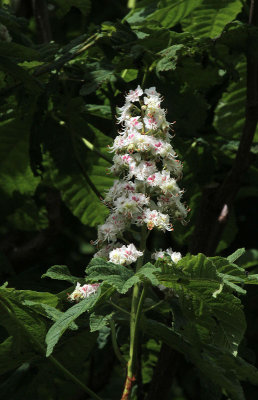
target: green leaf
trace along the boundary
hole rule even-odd
[[[222,0],[218,1],[214,0],[203,0],[201,4],[196,7],[191,13],[183,22],[183,27],[185,31],[190,32],[196,37],[209,37],[213,38],[221,34],[221,33],[227,24],[236,18],[237,14],[241,11],[242,7],[242,2],[239,0]]]
[[[101,258],[93,258],[92,260],[86,269],[88,276],[87,280],[94,282],[102,281],[110,285],[116,289],[119,293],[123,294],[127,292],[134,284],[145,281],[150,282],[154,285],[160,284],[155,275],[159,269],[155,267],[150,263],[145,264],[135,275],[132,270],[125,266],[111,263]]]
[[[106,315],[98,314],[94,312],[90,314],[90,331],[93,332],[98,331],[102,329],[106,326],[108,325],[110,319],[113,317],[114,313],[114,312],[111,313]]]
[[[29,61],[38,60],[40,55],[35,49],[22,45],[17,43],[11,42],[0,41],[0,55],[5,56],[16,59],[20,61],[25,61],[25,60]]]
[[[227,260],[230,262],[228,263],[233,263],[240,257],[245,253],[245,248],[241,248],[237,250],[234,253],[227,257]]]
[[[83,300],[71,307],[65,312],[61,316],[52,326],[47,333],[45,341],[47,345],[47,349],[46,354],[47,358],[52,353],[55,346],[58,342],[61,337],[64,333],[69,327],[72,322],[85,312],[89,310],[94,306],[100,295],[100,291],[96,295],[92,295],[89,297]]]
[[[113,289],[104,285],[101,285],[96,294],[94,294],[76,304],[71,307],[61,315],[51,327],[48,332],[45,339],[47,346],[47,350],[46,355],[47,357],[52,353],[55,346],[58,342],[61,337],[68,328],[71,328],[71,326],[78,317],[84,313],[103,303],[112,295]]]
[[[67,266],[62,266],[56,265],[51,267],[50,267],[45,274],[42,275],[42,278],[48,277],[52,279],[63,280],[67,281],[73,284],[75,284],[78,282],[82,281],[82,279],[72,276]]]
[[[86,147],[82,140],[77,137],[77,132],[81,134],[86,130],[91,136],[94,147],[102,153],[106,153],[106,146],[110,143],[110,139],[98,130],[79,118],[74,113],[71,121],[70,132],[66,126],[57,125],[53,120],[48,121],[45,129],[50,130],[54,129],[56,133],[54,141],[51,137],[46,137],[47,142],[46,145],[49,151],[45,153],[44,158],[43,165],[45,169],[44,178],[46,183],[50,183],[60,190],[63,201],[75,216],[79,218],[82,223],[91,226],[95,226],[103,223],[105,218],[108,214],[108,210],[96,193],[92,189],[87,180],[87,176],[103,197],[105,190],[110,188],[114,179],[107,175],[107,168],[111,166],[108,162]]]
[[[248,380],[254,384],[258,385],[258,372],[256,368],[248,363],[238,356],[236,357],[223,349],[207,344],[202,344],[201,348],[197,348],[196,343],[192,343],[191,336],[190,334],[188,340],[185,340],[181,334],[175,333],[172,329],[161,323],[150,319],[141,319],[141,327],[146,334],[164,342],[169,346],[183,354],[198,368],[200,375],[208,378],[213,382],[218,385],[234,400],[244,400],[245,398],[239,380]]]
[[[157,286],[159,283],[158,278],[157,280],[156,273],[161,270],[160,269],[154,266],[152,263],[148,262],[148,263],[141,267],[137,273],[136,272],[136,276],[140,276],[139,277],[142,281],[146,280],[152,284],[152,285]]]
[[[154,22],[159,24],[166,28],[170,28],[174,26],[200,5],[202,0],[162,0],[158,2],[158,8],[156,1],[148,2],[150,1],[144,1],[137,3],[137,7],[128,14],[125,19],[126,19],[128,23],[134,26],[142,26],[150,24]]]
[[[195,332],[196,336],[201,343],[209,343],[226,349],[235,354],[242,339],[246,326],[243,310],[240,300],[222,286],[225,282],[231,287],[235,285],[229,280],[230,276],[224,278],[218,273],[214,263],[202,254],[198,254],[198,256],[187,256],[183,258],[174,266],[168,266],[171,271],[156,274],[160,284],[172,289],[178,297],[178,308],[179,306],[178,318],[184,318],[184,326],[185,334],[187,338]],[[236,285],[235,290],[242,291]],[[237,281],[236,276],[233,281]]]
[[[63,313],[59,310],[58,309],[47,304],[35,302],[35,301],[28,300],[24,300],[22,304],[29,306],[31,309],[39,314],[44,316],[52,320],[52,321],[56,321],[61,317]],[[69,327],[69,329],[77,330],[78,328],[76,324],[75,323],[71,323]]]
[[[182,52],[185,47],[183,44],[176,44],[164,50],[163,50],[158,54],[162,56],[162,57],[160,61],[159,60],[156,66],[156,70],[157,72],[171,70],[175,70],[177,65],[178,60]]]
[[[119,265],[108,262],[101,258],[93,258],[86,270],[88,276],[87,280],[92,282],[103,281],[108,284],[115,288],[119,293],[126,293],[133,285],[139,281],[138,277],[134,275],[132,271],[123,265]]]

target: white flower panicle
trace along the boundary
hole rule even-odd
[[[96,293],[100,285],[101,284],[95,283],[97,284],[86,284],[82,286],[81,285],[80,283],[77,283],[75,290],[69,295],[68,294],[68,298],[70,301],[74,301],[78,302],[81,300],[85,298],[87,298],[91,295]]]
[[[165,232],[173,230],[172,223],[176,220],[184,222],[188,211],[181,201],[183,192],[176,183],[182,176],[182,164],[179,160],[170,142],[173,136],[169,133],[172,124],[166,120],[166,111],[160,107],[162,99],[154,86],[143,91],[139,85],[135,90],[130,90],[126,96],[124,106],[119,109],[118,121],[122,128],[109,150],[115,153],[113,159],[113,165],[110,169],[111,173],[118,177],[104,199],[105,204],[110,208],[110,214],[105,223],[98,228],[98,237],[95,243],[103,247],[94,256],[103,257],[117,264],[128,265],[137,260],[142,254],[133,244],[126,246],[117,245],[117,240],[123,237],[123,233],[132,225],[145,226],[150,230],[155,228]],[[175,260],[177,253],[173,253]]]

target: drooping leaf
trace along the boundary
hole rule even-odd
[[[145,0],[138,3],[136,8],[129,13],[126,17],[127,22],[133,26],[142,26],[155,23],[164,27],[169,28],[174,26],[180,21],[184,18],[196,8],[200,4],[202,0],[195,0],[197,1],[189,0],[163,0],[158,2],[154,1],[150,2]]]
[[[242,8],[242,4],[240,0],[222,0],[218,1],[214,0],[203,0],[200,5],[197,6],[183,22],[183,26],[185,31],[191,32],[195,37],[209,37],[213,38],[219,35],[223,30],[225,26],[235,18]]]
[[[56,265],[51,267],[50,267],[45,274],[42,275],[42,278],[48,277],[52,279],[63,280],[67,281],[73,284],[77,284],[76,283],[81,281],[82,279],[72,276],[67,266],[62,266]]]

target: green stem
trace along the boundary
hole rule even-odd
[[[121,353],[119,347],[117,343],[116,337],[116,333],[115,324],[113,320],[110,320],[109,325],[110,323],[111,333],[111,338],[114,351],[117,358],[124,368],[126,366],[126,362]]]
[[[139,325],[140,318],[145,296],[146,292],[146,288],[145,285],[140,295],[140,283],[136,283],[133,288],[132,301],[131,307],[130,328],[130,339],[129,358],[127,376],[126,380],[123,394],[122,399],[129,399],[132,385],[132,382],[135,380],[137,355],[137,345]],[[140,249],[145,253],[147,234],[146,229],[143,225],[141,234]],[[136,272],[140,269],[143,263],[144,259],[144,255],[137,260],[136,268]]]
[[[91,151],[95,152],[98,156],[102,158],[106,161],[111,164],[113,164],[113,162],[107,157],[103,154],[97,149],[96,149],[94,145],[86,139],[85,138],[81,138],[81,139],[85,146],[91,150]]]
[[[3,307],[10,316],[21,329],[25,334],[28,337],[29,341],[36,346],[45,357],[45,349],[43,345],[31,334],[17,317],[11,305],[7,299],[2,297],[1,298],[1,303]],[[49,355],[49,359],[52,363],[54,365],[66,376],[77,385],[81,387],[83,391],[90,395],[93,399],[98,400],[102,400],[101,398],[90,389],[74,375],[67,369],[54,357]]]
[[[143,310],[144,312],[144,313],[149,311],[157,307],[164,302],[164,300],[160,300],[159,302],[154,305],[151,306]]]
[[[117,309],[122,312],[128,314],[126,315],[130,315],[130,312],[129,312],[121,307],[114,303],[112,303],[114,302],[110,300],[107,302]]]

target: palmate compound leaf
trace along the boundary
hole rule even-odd
[[[158,285],[158,281],[155,275],[155,273],[159,270],[150,263],[145,264],[138,272],[134,274],[134,272],[127,267],[122,265],[115,264],[107,261],[101,258],[93,258],[86,270],[88,276],[87,280],[91,282],[97,282],[102,281],[108,284],[118,291],[119,293],[124,294],[135,284],[140,282],[149,281],[154,285]]]
[[[100,304],[110,297],[114,290],[112,288],[102,285],[97,292],[97,293],[86,298],[71,307],[61,315],[51,327],[48,332],[45,340],[47,345],[47,349],[46,356],[48,357],[52,353],[55,346],[58,342],[61,337],[64,333],[79,316],[88,311],[93,309],[95,306]]]
[[[221,33],[227,24],[236,18],[237,14],[241,11],[242,7],[242,2],[239,0],[203,0],[201,4],[193,10],[183,22],[184,31],[192,33],[196,37],[209,37],[213,38],[221,34]]]
[[[172,289],[179,308],[178,318],[183,316],[184,320],[184,328],[186,337],[190,340],[195,330],[196,342],[212,344],[236,354],[239,344],[242,339],[246,326],[244,315],[242,308],[241,301],[231,293],[233,288],[228,289],[212,261],[201,253],[196,256],[188,255],[178,262],[175,267],[171,265],[170,272],[157,273],[156,275],[160,283],[164,286]],[[175,313],[175,328],[177,325],[177,317]],[[192,324],[190,331],[187,327]]]
[[[228,394],[232,400],[245,400],[243,390],[239,381],[249,381],[253,384],[258,385],[258,373],[257,369],[238,356],[235,356],[226,350],[207,344],[203,344],[198,348],[195,343],[191,343],[191,337],[187,339],[183,337],[183,334],[175,332],[173,329],[159,322],[149,319],[142,318],[140,324],[142,330],[146,334],[153,338],[153,337],[164,342],[169,346],[183,354],[189,360],[198,368],[200,374],[208,378]]]

